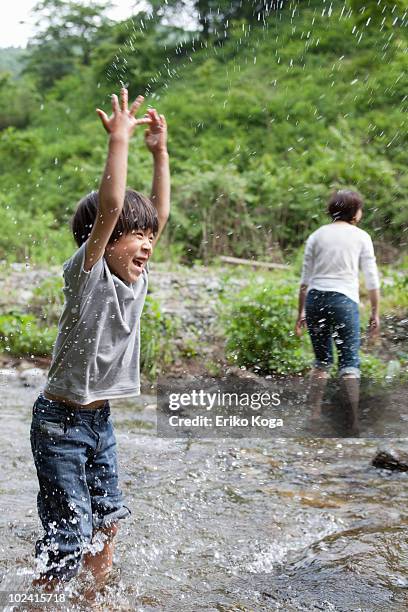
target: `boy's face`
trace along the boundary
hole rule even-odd
[[[154,234],[150,229],[144,230],[134,230],[130,233],[122,236],[116,242],[107,245],[105,252],[105,256],[110,269],[113,273],[127,283],[133,283],[137,280],[151,255],[153,248]]]

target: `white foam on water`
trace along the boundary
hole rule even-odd
[[[306,518],[298,535],[291,534],[290,538],[285,542],[282,541],[269,543],[263,550],[255,553],[252,561],[246,565],[246,569],[252,573],[270,573],[287,558],[290,553],[295,553],[304,549],[326,537],[340,530],[344,529],[344,522],[330,514],[325,516],[319,515],[316,517],[311,516]],[[327,525],[322,525],[322,518],[327,519]]]

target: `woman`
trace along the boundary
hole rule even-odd
[[[306,242],[299,298],[298,318],[296,324],[296,332],[299,336],[306,325],[310,335],[316,360],[311,375],[311,385],[309,399],[312,410],[311,419],[317,419],[320,415],[320,407],[333,359],[332,341],[334,340],[338,354],[339,372],[344,399],[348,402],[353,416],[352,431],[357,434],[358,430],[357,416],[359,397],[360,361],[359,357],[360,337],[359,306],[359,269],[363,271],[371,305],[370,332],[377,335],[379,328],[379,279],[372,241],[368,233],[356,227],[362,217],[363,199],[356,191],[341,190],[332,194],[327,205],[328,213],[332,219],[332,223],[324,225],[311,234]]]

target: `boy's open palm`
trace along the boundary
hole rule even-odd
[[[153,121],[149,115],[136,120],[135,114],[145,99],[140,94],[128,109],[128,92],[126,88],[122,88],[120,94],[120,105],[118,98],[114,93],[112,96],[112,107],[113,113],[110,117],[101,109],[95,109],[99,116],[105,129],[109,134],[123,136],[130,138],[137,125],[149,124]]]

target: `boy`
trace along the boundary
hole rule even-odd
[[[36,557],[42,560],[42,572],[34,583],[52,590],[59,581],[68,580],[78,572],[82,561],[93,572],[97,585],[102,583],[112,567],[113,541],[119,522],[130,514],[118,485],[115,435],[111,421],[109,399],[139,395],[139,344],[140,318],[147,290],[147,262],[169,215],[170,201],[170,185],[166,121],[150,108],[144,118],[136,119],[134,115],[144,100],[140,95],[128,110],[128,91],[122,88],[120,104],[116,95],[112,96],[113,114],[109,118],[101,109],[96,110],[109,136],[108,156],[99,191],[90,194],[80,201],[71,224],[79,248],[64,265],[65,302],[46,386],[34,404],[30,438],[40,488],[37,501],[38,510],[45,534],[36,543]],[[126,189],[128,146],[134,128],[146,123],[145,142],[153,156],[154,166],[151,202],[139,193]]]

